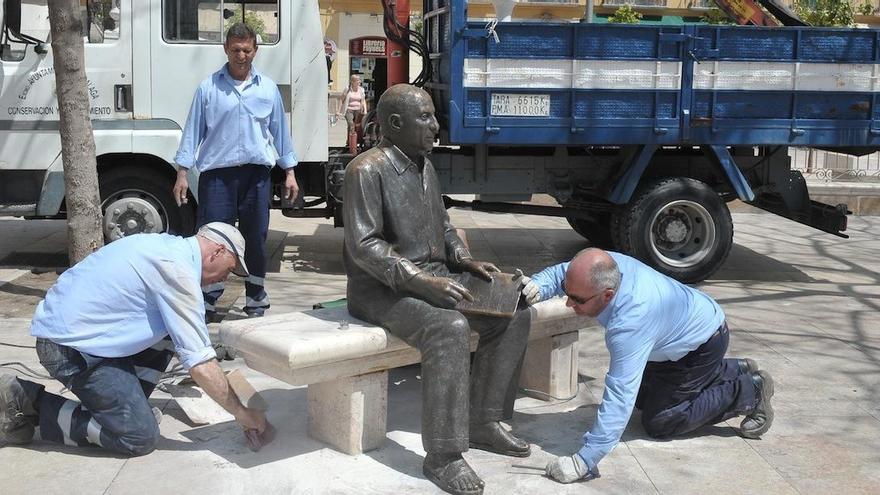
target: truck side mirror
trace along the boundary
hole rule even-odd
[[[21,0],[4,0],[5,24],[8,29],[16,34],[20,33],[21,25]]]
[[[38,54],[44,54],[48,53],[50,45],[50,43],[46,42],[40,42],[34,45],[34,52]]]

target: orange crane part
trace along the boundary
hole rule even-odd
[[[738,24],[743,25],[749,24],[759,26],[779,26],[780,24],[776,19],[769,15],[753,0],[715,0],[716,5],[732,19]]]
[[[387,85],[390,87],[395,84],[409,82],[409,47],[403,45],[389,38],[388,42],[387,75]],[[410,0],[391,0],[389,3],[394,10],[397,23],[405,28],[409,28],[410,4]],[[401,37],[409,37],[406,33],[397,28],[394,24],[389,24],[386,29],[389,28]],[[389,23],[391,19],[386,19],[385,22]]]

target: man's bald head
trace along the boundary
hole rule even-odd
[[[599,290],[608,289],[617,290],[620,282],[620,274],[616,263],[607,252],[598,248],[586,248],[578,253],[571,262],[568,270],[588,284],[592,289]]]
[[[588,248],[578,253],[570,264],[565,275],[564,290],[568,297],[566,304],[578,314],[593,317],[598,316],[613,299],[620,284],[620,272],[614,259],[603,250],[596,248]]]

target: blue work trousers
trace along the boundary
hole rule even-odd
[[[245,239],[245,260],[250,274],[245,283],[246,289],[246,301],[245,308],[260,308],[264,310],[269,307],[269,299],[264,287],[267,261],[266,256],[266,242],[268,230],[271,187],[270,168],[263,165],[248,164],[240,166],[215,169],[200,173],[199,184],[198,226],[217,221],[235,225],[238,221],[238,228]],[[224,285],[219,283],[203,288],[205,298],[206,310],[215,311],[214,305],[223,293]]]
[[[707,424],[713,424],[751,411],[758,400],[751,376],[739,369],[738,359],[724,358],[729,344],[729,331],[725,322],[706,342],[677,361],[649,362],[645,369],[637,403],[642,409],[642,423],[649,436],[660,438],[687,433]]]
[[[80,403],[42,390],[37,401],[41,439],[48,441],[80,446],[93,445],[127,455],[146,455],[154,450],[159,438],[158,423],[147,400],[173,356],[173,343],[167,338],[136,355],[119,358],[105,358],[94,356],[40,337],[35,344],[40,362],[51,375],[76,395]]]

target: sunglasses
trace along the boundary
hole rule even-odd
[[[561,286],[566,297],[570,299],[579,305],[585,305],[591,300],[600,295],[600,294],[605,291],[601,291],[587,298],[582,298],[569,293],[566,288],[564,281]]]

